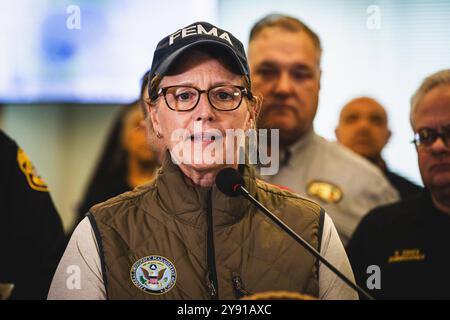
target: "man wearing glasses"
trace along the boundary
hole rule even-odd
[[[450,241],[450,116],[450,68],[436,73],[425,79],[412,98],[410,118],[421,176],[426,189],[416,197],[374,210],[365,217],[355,232],[348,246],[348,252],[358,283],[365,287],[378,287],[371,292],[375,297],[383,299],[450,299],[450,293],[448,289],[450,282],[448,248]],[[366,271],[370,265],[380,266],[378,282]]]

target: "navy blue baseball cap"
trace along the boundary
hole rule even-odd
[[[228,54],[232,59],[239,71],[250,79],[250,73],[246,55],[242,43],[229,32],[206,22],[195,22],[181,29],[162,39],[158,44],[154,53],[152,65],[148,75],[149,81],[154,77],[158,75],[163,76],[168,72],[172,64],[182,53],[191,48],[202,45],[214,46],[223,50],[224,54]]]

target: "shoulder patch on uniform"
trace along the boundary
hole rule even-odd
[[[20,169],[24,174],[28,183],[31,188],[38,191],[47,192],[49,191],[48,187],[43,180],[37,173],[32,163],[24,151],[20,148],[18,148],[17,157],[17,161]]]
[[[337,203],[341,201],[343,197],[343,193],[341,188],[331,183],[323,181],[313,181],[308,184],[307,189],[307,194],[328,203]]]
[[[160,295],[168,292],[174,287],[177,279],[177,273],[175,267],[171,261],[164,257],[157,255],[152,255],[140,259],[134,263],[130,271],[131,280],[134,285],[141,290],[149,294]]]

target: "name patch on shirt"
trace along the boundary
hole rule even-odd
[[[395,263],[411,261],[420,261],[425,260],[425,256],[426,257],[424,253],[422,253],[420,249],[404,249],[400,250],[396,250],[394,254],[388,258],[388,263]]]
[[[341,201],[343,197],[343,193],[340,187],[328,182],[322,181],[313,181],[308,184],[307,189],[307,194],[310,196],[315,197],[319,199],[324,202],[331,203],[337,203]]]

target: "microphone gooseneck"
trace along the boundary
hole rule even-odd
[[[216,177],[216,185],[221,192],[231,197],[235,197],[241,195],[245,197],[269,218],[280,228],[284,231],[301,245],[311,254],[325,265],[335,274],[350,287],[370,300],[375,300],[368,293],[349,279],[325,258],[313,247],[280,219],[250,194],[245,188],[245,183],[241,174],[236,170],[232,168],[225,168],[220,171]]]

